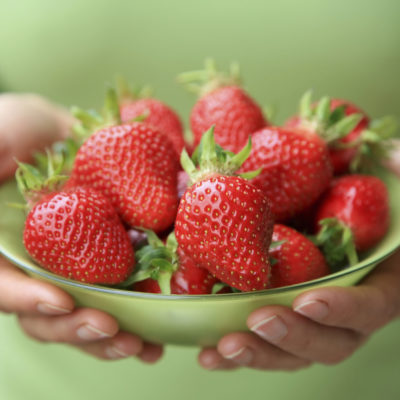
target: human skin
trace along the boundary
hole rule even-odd
[[[291,308],[280,306],[269,306],[258,309],[249,315],[247,322],[250,332],[231,333],[223,337],[215,348],[203,348],[198,357],[200,365],[205,369],[224,370],[245,367],[264,370],[295,370],[307,367],[315,363],[331,365],[344,361],[363,345],[373,333],[400,316],[400,251],[397,252],[381,264],[359,284],[353,287],[330,287],[311,290],[301,294],[295,299]],[[400,177],[400,141],[393,141],[393,150],[386,165]]]
[[[24,332],[33,339],[44,342],[57,342],[71,345],[97,358],[112,360],[135,356],[147,363],[153,363],[162,356],[162,346],[144,342],[140,337],[120,330],[115,318],[99,310],[87,308],[77,308],[71,296],[55,286],[31,278],[0,256],[0,312],[15,314]],[[1,94],[0,99],[0,141],[3,145],[0,149],[0,182],[12,176],[16,168],[14,157],[21,161],[29,161],[33,150],[38,150],[66,136],[74,120],[66,110],[36,95],[18,94]]]

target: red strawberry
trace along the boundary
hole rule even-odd
[[[298,128],[310,130],[321,135],[328,142],[331,161],[336,174],[343,173],[348,171],[351,163],[358,153],[360,145],[359,139],[364,129],[366,129],[369,123],[369,118],[366,113],[353,104],[347,101],[339,99],[334,99],[324,98],[317,103],[303,109],[299,116],[293,117],[286,122],[285,126],[289,128]],[[332,129],[335,124],[342,123],[346,116],[354,116],[346,120],[351,122],[346,126],[344,131],[338,132]],[[319,105],[321,112],[317,112]],[[305,94],[310,96],[310,93]]]
[[[182,249],[200,265],[207,269],[223,282],[244,291],[258,290],[267,288],[269,270],[268,249],[271,238],[272,224],[272,218],[268,200],[262,192],[240,177],[220,175],[200,181],[188,189],[181,200],[176,220],[175,227],[178,242]]]
[[[161,290],[157,280],[149,278],[145,279],[146,280],[136,282],[132,287],[132,291],[151,293],[161,293]]]
[[[270,287],[274,288],[296,284],[319,278],[326,275],[330,272],[323,255],[319,249],[307,238],[292,228],[283,225],[275,224],[271,242],[283,242],[276,247],[272,246],[270,250],[270,255],[274,261],[271,270],[271,282]]]
[[[183,128],[180,120],[177,114],[169,107],[160,100],[152,98],[143,98],[124,103],[120,106],[121,118],[122,122],[128,122],[141,115],[146,115],[145,123],[166,135],[171,142],[177,154],[179,155],[184,147]]]
[[[185,143],[184,144],[183,128],[179,117],[175,111],[171,109],[168,105],[152,96],[152,90],[148,87],[143,87],[139,89],[131,89],[129,83],[121,76],[117,76],[117,86],[120,114],[122,122],[127,123],[140,116],[145,116],[145,123],[166,135],[174,147],[177,154],[180,155]]]
[[[228,78],[217,72],[213,63],[209,63],[206,67],[207,71],[200,71],[197,73],[188,73],[180,75],[182,81],[189,81],[198,80],[203,81],[203,85],[199,89],[200,98],[192,109],[190,117],[191,129],[194,135],[194,145],[197,146],[200,142],[203,133],[210,128],[210,126],[215,125],[215,129],[214,133],[216,142],[224,148],[233,152],[237,152],[245,146],[248,140],[250,134],[268,124],[264,117],[261,109],[249,95],[240,87],[237,76]]]
[[[332,170],[326,145],[317,135],[307,131],[291,130],[278,127],[265,127],[252,135],[252,150],[250,156],[245,162],[240,170],[244,172],[261,168],[261,173],[250,181],[253,185],[261,189],[271,202],[272,211],[277,221],[284,221],[303,211],[313,204],[328,186],[332,175]]]
[[[30,212],[26,220],[23,237],[25,246],[29,254],[44,268],[56,274],[79,281],[91,283],[114,284],[124,281],[132,271],[134,266],[134,253],[127,234],[114,209],[105,197],[91,189],[80,188],[73,191],[55,193],[44,197]]]
[[[386,233],[389,227],[390,220],[388,192],[384,183],[379,178],[372,176],[355,174],[341,177],[334,180],[330,188],[324,195],[317,209],[315,223],[315,231],[321,230],[321,222],[328,218],[326,223],[327,227],[332,226],[332,219],[336,219],[341,227],[349,228],[353,237],[356,250],[361,251],[367,250],[378,243]]]
[[[164,135],[142,123],[134,122],[130,124],[106,127],[92,134],[80,148],[76,157],[72,173],[72,177],[78,185],[90,186],[103,193],[111,202],[124,222],[131,227],[138,226],[160,231],[166,229],[173,223],[176,213],[178,200],[177,195],[177,175],[179,168],[175,153],[169,141]]]
[[[268,250],[272,233],[272,218],[268,199],[262,192],[240,176],[230,176],[250,153],[249,145],[235,157],[220,150],[216,153],[212,129],[204,134],[202,141],[202,152],[199,158],[200,170],[197,170],[188,158],[182,157],[182,164],[192,179],[199,180],[188,188],[181,199],[175,224],[176,238],[182,250],[198,264],[209,271],[223,282],[240,290],[247,291],[265,289],[268,283],[269,267]]]

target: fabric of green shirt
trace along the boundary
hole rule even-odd
[[[105,83],[112,81],[116,73],[120,73],[136,84],[152,84],[156,90],[156,95],[177,109],[186,125],[194,99],[176,83],[175,77],[180,72],[200,68],[206,56],[213,56],[223,68],[233,61],[240,62],[246,89],[262,104],[278,105],[277,121],[282,122],[296,111],[297,101],[304,91],[313,87],[316,98],[326,94],[354,101],[373,117],[389,114],[400,116],[400,26],[398,22],[400,3],[395,0],[320,1],[316,0],[245,1],[227,0],[130,2],[122,0],[53,1],[3,0],[0,4],[0,83],[7,90],[38,93],[67,106],[100,107]],[[399,372],[400,368],[400,321],[395,321],[373,336],[371,340],[348,360],[336,366],[316,366],[297,372],[272,372],[243,369],[227,372],[202,370],[197,364],[198,349],[167,347],[163,360],[152,367],[133,359],[113,362],[99,361],[65,345],[39,343],[27,338],[22,332],[13,316],[1,315],[0,320],[0,400],[85,399],[213,399],[217,398],[242,399],[360,399],[367,400],[400,398]]]

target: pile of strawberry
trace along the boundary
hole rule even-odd
[[[119,98],[113,89],[109,89],[103,113],[74,111],[81,122],[75,129],[75,141],[70,140],[37,160],[42,169],[21,163],[17,173],[17,182],[27,201],[30,210],[26,220],[23,238],[28,253],[45,269],[68,278],[84,282],[115,286],[131,290],[171,294],[205,294],[235,291],[254,291],[290,285],[318,278],[358,261],[358,254],[371,248],[382,239],[389,227],[389,200],[385,184],[375,176],[356,171],[384,153],[388,138],[394,132],[389,118],[373,121],[358,107],[349,102],[325,97],[313,103],[309,92],[302,98],[299,111],[282,126],[273,126],[264,115],[260,107],[240,86],[235,67],[229,77],[219,73],[210,62],[204,71],[182,74],[180,79],[201,94],[189,116],[194,145],[186,143],[179,117],[169,106],[153,97],[137,98],[120,86]],[[65,157],[65,149],[73,148],[77,142],[72,161]]]

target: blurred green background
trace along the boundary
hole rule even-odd
[[[317,97],[324,94],[351,99],[373,115],[399,114],[400,71],[400,6],[398,0],[342,0],[328,1],[308,0],[304,1],[288,0],[273,1],[257,0],[206,0],[200,1],[162,0],[132,1],[117,0],[23,1],[2,0],[0,4],[0,76],[6,87],[13,90],[38,92],[67,105],[78,104],[85,107],[100,106],[102,99],[105,81],[111,82],[116,72],[126,75],[133,83],[153,85],[158,96],[172,105],[179,111],[183,119],[187,118],[194,99],[176,83],[175,78],[179,72],[200,68],[206,56],[213,56],[222,68],[235,60],[240,63],[246,87],[259,102],[278,104],[280,120],[293,112],[302,93],[312,87]]]
[[[199,68],[206,56],[213,56],[224,69],[232,60],[240,63],[246,88],[262,104],[275,104],[278,108],[278,122],[296,111],[298,99],[305,90],[313,87],[316,97],[327,94],[353,101],[374,117],[390,114],[400,116],[400,4],[398,0],[272,1],[258,0],[146,1],[100,0],[96,1],[0,0],[0,84],[5,90],[39,93],[67,106],[99,107],[102,103],[105,82],[111,82],[116,72],[123,73],[132,83],[153,85],[158,96],[177,110],[186,122],[195,99],[176,84],[175,77],[180,72]],[[366,346],[347,361],[337,366],[326,367],[316,366],[304,371],[292,373],[251,371],[209,372],[201,370],[196,363],[197,349],[167,348],[164,360],[155,366],[145,366],[134,360],[112,363],[100,362],[59,345],[38,344],[24,338],[12,317],[0,318],[0,398],[9,400],[58,398],[62,399],[110,398],[171,399],[257,398],[335,399],[339,398],[374,399],[383,394],[386,399],[400,399],[398,376],[400,365],[400,322],[395,322],[374,336]]]

